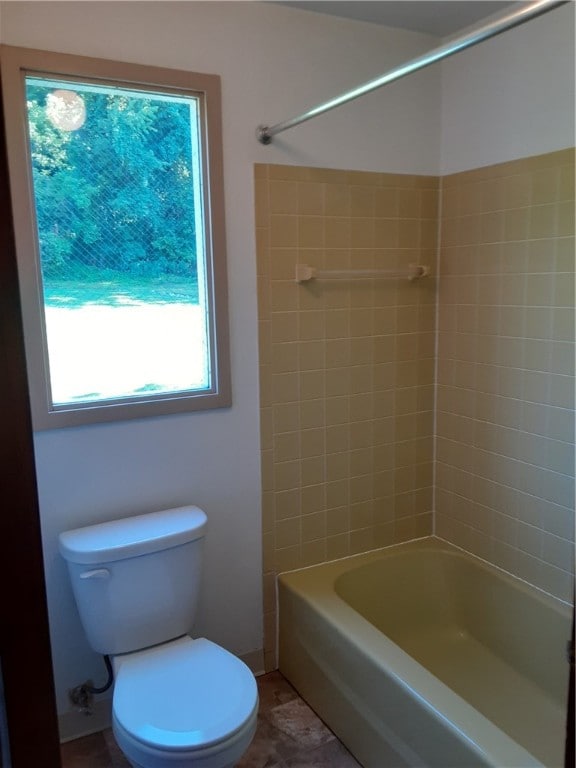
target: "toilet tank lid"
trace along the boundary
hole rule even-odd
[[[204,512],[196,506],[185,506],[97,524],[64,532],[59,535],[59,546],[61,555],[68,561],[83,564],[92,564],[116,561],[159,551],[187,543],[204,536],[207,518]]]

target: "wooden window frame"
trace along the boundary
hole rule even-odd
[[[10,181],[14,221],[33,423],[35,430],[50,429],[226,407],[231,405],[223,171],[221,89],[219,76],[1,45],[1,61]],[[199,97],[201,105],[201,141],[203,157],[204,219],[208,299],[206,313],[211,352],[211,385],[208,389],[190,390],[185,392],[143,395],[137,398],[95,401],[76,404],[53,405],[50,398],[48,357],[44,324],[44,310],[40,263],[35,221],[35,205],[29,156],[25,87],[25,78],[30,75],[46,75],[56,77],[74,77],[104,84],[161,90]]]

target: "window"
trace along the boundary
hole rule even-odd
[[[219,77],[7,47],[2,47],[2,71],[11,183],[34,428],[44,429],[226,406],[230,403]]]

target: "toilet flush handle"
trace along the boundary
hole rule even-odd
[[[110,577],[110,570],[103,568],[97,569],[86,571],[80,574],[80,579],[104,579]]]

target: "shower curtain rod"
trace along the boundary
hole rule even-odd
[[[524,23],[570,1],[568,0],[536,0],[519,9],[508,13],[474,30],[387,72],[381,76],[316,107],[294,118],[270,126],[260,125],[257,129],[257,138],[264,145],[270,144],[274,136],[392,82],[490,38]]]

